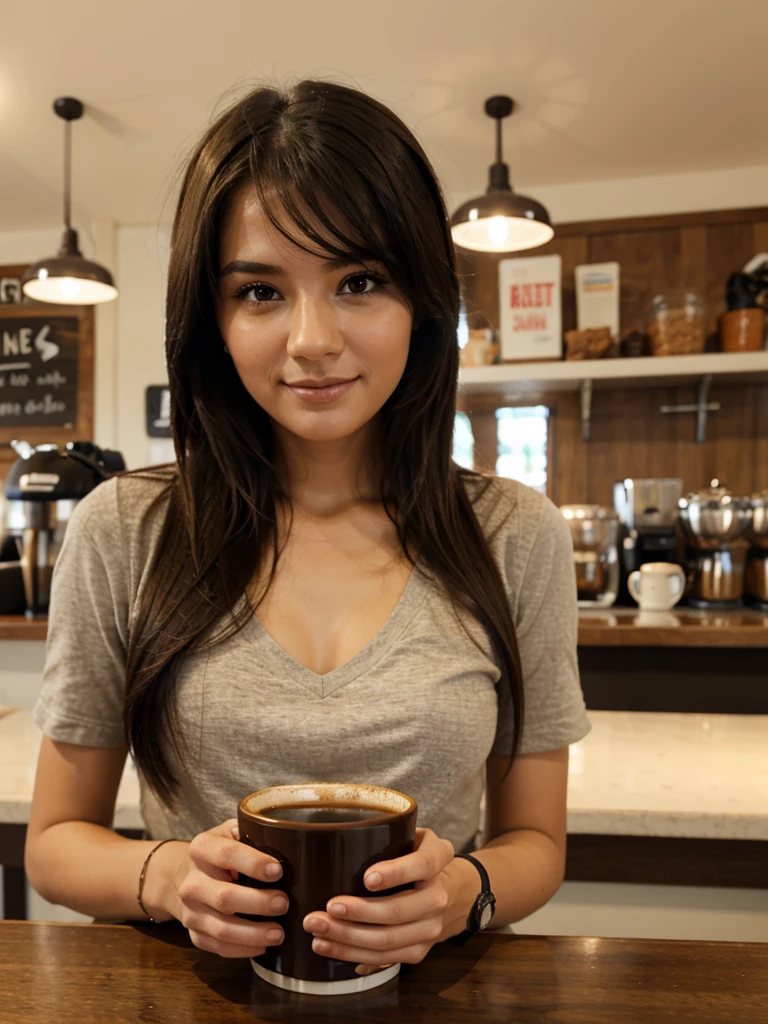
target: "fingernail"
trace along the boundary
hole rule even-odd
[[[240,831],[238,825],[231,826],[231,834],[234,839],[240,841]]]
[[[327,952],[330,948],[330,944],[328,941],[320,939],[314,939],[312,945],[313,950],[317,952],[322,953]]]
[[[328,927],[327,922],[323,919],[319,918],[309,917],[304,922],[305,929],[314,933],[327,931]]]
[[[276,943],[282,941],[283,936],[283,932],[279,929],[270,929],[267,933],[267,939],[269,942]]]
[[[288,900],[284,897],[277,897],[272,900],[272,902],[270,906],[271,912],[280,914],[286,912],[289,905]]]
[[[367,875],[365,880],[367,888],[374,888],[380,885],[382,881],[382,877],[380,873],[374,872],[368,875]]]
[[[328,911],[334,915],[342,917],[347,915],[347,911],[346,905],[338,903],[332,903]]]
[[[265,866],[264,873],[269,880],[280,878],[282,874],[282,869],[280,865],[276,863],[272,863]]]

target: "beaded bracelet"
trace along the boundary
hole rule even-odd
[[[176,841],[175,839],[165,839],[154,846],[147,856],[145,860],[140,874],[137,901],[142,911],[149,919],[153,923],[158,923],[147,911],[142,901],[142,895],[145,876],[148,863],[157,850],[166,843]]]

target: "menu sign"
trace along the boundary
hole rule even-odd
[[[558,254],[546,256],[502,259],[499,263],[500,323],[501,361],[549,359],[560,359],[562,355],[561,300],[561,258]]]
[[[25,316],[20,309],[17,315],[0,317],[0,427],[73,427],[77,420],[79,319],[75,316]]]

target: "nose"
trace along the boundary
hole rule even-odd
[[[291,358],[317,360],[327,356],[340,354],[344,348],[343,337],[334,313],[324,300],[305,295],[297,302],[291,321],[287,346],[287,353]]]

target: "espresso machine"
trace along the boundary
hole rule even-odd
[[[679,500],[679,519],[687,542],[686,561],[687,580],[685,599],[689,606],[707,609],[725,609],[739,607],[744,592],[745,544],[738,543],[750,527],[753,512],[750,497],[736,497],[715,478],[708,487]]]
[[[4,544],[15,542],[18,550],[27,614],[29,618],[46,614],[49,605],[51,580],[55,561],[62,544],[67,523],[77,503],[99,484],[115,473],[126,469],[121,452],[102,450],[90,441],[70,441],[62,451],[54,444],[42,444],[34,448],[25,441],[11,441],[18,457],[12,465],[5,483]]]
[[[677,478],[629,478],[614,483],[614,505],[619,521],[618,543],[620,574],[617,605],[635,606],[627,586],[628,577],[644,564],[651,562],[678,562],[678,502],[682,493],[682,480]]]
[[[753,495],[751,499],[752,517],[746,535],[751,545],[746,560],[744,596],[746,603],[763,611],[768,611],[768,489]]]

